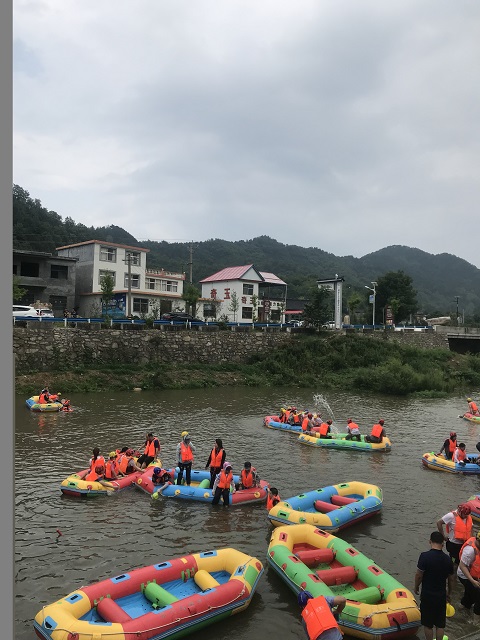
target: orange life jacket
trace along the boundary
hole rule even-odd
[[[149,457],[155,457],[156,453],[155,444],[156,438],[155,438],[150,442],[147,440],[144,452],[145,455]]]
[[[230,487],[233,480],[233,475],[230,471],[227,475],[223,469],[220,473],[219,483],[218,481],[217,487],[222,489],[226,489]]]
[[[182,464],[183,463],[193,462],[193,453],[190,447],[184,444],[186,443],[182,442],[180,447]]]
[[[90,464],[90,469],[89,473],[85,476],[85,480],[90,481],[96,481],[102,478],[104,474],[105,470],[105,460],[103,456],[98,456],[95,460],[91,459]],[[101,472],[96,470],[101,468]]]
[[[334,628],[338,628],[338,624],[333,615],[329,605],[323,596],[319,596],[309,600],[301,613],[306,627],[308,638],[312,640],[316,640],[327,630]]]
[[[451,440],[450,437],[448,441],[449,451],[453,454],[457,446],[457,441],[455,440]]]
[[[45,404],[49,403],[49,398],[47,394],[43,393],[39,396],[38,404]]]
[[[254,473],[255,469],[252,467],[250,471],[246,471],[245,469],[242,469],[240,476],[241,482],[244,488],[251,488],[254,484]]]
[[[475,555],[474,560],[472,564],[469,568],[470,573],[472,577],[476,579],[480,578],[480,555],[475,543],[475,537],[471,537],[461,547],[459,556],[460,560],[464,549],[467,545],[471,546],[474,550]]]
[[[290,417],[291,413],[291,411],[290,410],[286,410],[284,416],[285,414],[285,422],[287,422],[289,417]]]
[[[467,456],[466,451],[462,451],[460,448],[456,448],[455,452],[457,457],[457,461],[460,462],[466,460]]]
[[[222,466],[223,449],[219,449],[218,452],[215,446],[211,451],[210,458],[210,467],[219,468]]]
[[[105,473],[105,477],[107,480],[111,480],[115,479],[116,475],[116,460],[108,460],[106,464]]]
[[[382,435],[383,429],[382,425],[378,424],[374,424],[372,428],[371,435],[372,436],[380,438]]]
[[[350,433],[352,430],[359,429],[359,425],[357,423],[351,422],[347,424],[347,428]]]
[[[307,431],[308,427],[308,424],[309,420],[307,416],[305,416],[302,421],[301,426],[303,431]]]
[[[469,514],[464,521],[456,512],[452,512],[455,517],[455,522],[453,526],[454,538],[460,540],[465,541],[469,539],[471,535],[473,524],[472,518]],[[446,530],[448,533],[451,529],[451,525],[447,524],[446,526]]]
[[[328,431],[330,427],[327,423],[322,423],[319,428],[319,433],[324,436],[328,434]]]
[[[293,416],[293,419],[295,425],[300,424],[300,417],[296,412]]]
[[[471,413],[475,413],[478,412],[478,408],[475,402],[473,401],[472,400],[469,404],[470,410],[471,408]]]
[[[269,512],[275,505],[279,503],[281,499],[279,495],[271,497],[270,492],[267,497],[266,507]]]
[[[128,471],[127,472],[129,462],[132,458],[132,456],[127,456],[125,452],[121,457],[119,463],[119,470],[122,474],[127,475]]]

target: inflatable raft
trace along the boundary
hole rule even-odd
[[[475,522],[480,523],[480,494],[477,494],[470,497],[465,503],[470,506],[471,510],[471,517]]]
[[[97,481],[87,481],[83,478],[89,473],[89,468],[76,473],[72,474],[62,481],[61,486],[61,492],[65,495],[84,498],[110,494],[114,491],[134,486],[137,480],[142,474],[141,472],[136,472],[122,477],[117,480],[109,481],[109,486],[106,486]]]
[[[259,560],[232,548],[187,555],[149,566],[132,570],[128,572],[81,588],[45,607],[35,616],[34,629],[39,638],[50,640],[122,640],[138,638],[142,640],[172,638],[178,638],[201,629],[210,624],[226,618],[248,607],[263,571],[263,566]]]
[[[209,488],[210,480],[210,475],[209,471],[197,470],[192,470],[191,475],[191,486],[172,484],[163,489],[162,495],[166,497],[190,500],[194,500],[206,503],[211,503],[213,499],[213,491]],[[260,480],[260,486],[236,491],[230,495],[230,505],[234,506],[239,505],[266,501],[269,485],[266,481]],[[236,484],[240,482],[240,476],[233,474],[233,479]],[[177,480],[179,468],[174,469],[174,482]],[[153,497],[160,487],[155,487],[151,489]],[[138,482],[136,487],[143,488],[144,483],[143,479],[139,486]]]
[[[57,399],[54,401],[48,403],[44,403],[40,404],[38,401],[39,399],[39,395],[30,397],[26,400],[26,404],[29,409],[34,412],[56,412],[60,411],[63,407],[63,403]]]
[[[298,495],[280,502],[269,511],[268,517],[274,526],[289,525],[308,523],[327,531],[337,532],[357,522],[372,516],[382,508],[383,498],[382,491],[378,486],[355,481],[346,483],[329,486]]]
[[[470,475],[476,475],[480,474],[480,465],[476,464],[473,460],[476,460],[479,454],[467,454],[467,458],[469,461],[464,465],[448,460],[441,455],[440,456],[433,453],[423,453],[422,460],[423,465],[430,469],[448,472],[449,473],[456,473]]]
[[[326,448],[362,451],[382,451],[387,452],[391,450],[391,442],[388,437],[384,437],[381,443],[372,443],[365,441],[365,436],[361,435],[361,441],[345,439],[346,433],[334,434],[332,438],[321,438],[313,432],[299,433],[298,440],[303,444],[319,447]]]
[[[473,413],[467,412],[462,416],[463,418],[464,419],[468,421],[480,424],[480,416],[472,414]]]
[[[286,423],[280,422],[279,416],[265,416],[263,422],[264,426],[270,428],[297,434],[302,432],[302,428],[301,425],[293,425]]]
[[[278,527],[273,531],[268,549],[267,560],[270,566],[296,594],[303,590],[308,591],[315,597],[341,595],[348,599],[339,619],[340,630],[347,635],[370,640],[381,640],[401,638],[415,635],[420,625],[420,613],[413,594],[395,579],[347,542],[309,524],[301,524],[292,526]]]

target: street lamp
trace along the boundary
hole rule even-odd
[[[454,296],[454,297],[456,301],[456,325],[459,326],[459,296]]]
[[[374,281],[370,282],[373,286],[373,288],[369,287],[366,284],[365,287],[366,288],[373,292],[373,306],[372,317],[372,321],[373,329],[375,326],[375,305],[376,291],[376,287],[378,283]]]

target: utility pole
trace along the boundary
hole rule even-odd
[[[456,301],[456,322],[457,328],[459,325],[459,296],[454,296]]]
[[[132,254],[129,252],[127,252],[124,262],[128,265],[128,279],[127,300],[127,317],[131,317],[131,274]]]
[[[190,258],[188,263],[189,267],[189,280],[190,284],[193,284],[193,244],[191,243],[190,242],[189,251]]]

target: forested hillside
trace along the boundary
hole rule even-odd
[[[336,256],[320,248],[310,248],[282,244],[267,236],[233,242],[219,239],[191,243],[176,243],[145,241],[140,243],[125,230],[114,225],[103,227],[88,227],[47,209],[20,186],[13,185],[13,245],[15,249],[33,250],[54,253],[59,246],[95,239],[149,248],[148,267],[162,267],[168,270],[190,272],[190,255],[192,255],[192,271],[194,283],[224,267],[253,264],[260,270],[274,273],[288,283],[288,298],[305,298],[318,279],[327,278],[339,274],[345,278],[345,295],[347,299],[356,290],[366,299],[368,295],[365,285],[371,286],[371,282],[387,272],[401,270],[412,278],[420,308],[427,316],[448,315],[455,312],[456,304],[455,296],[459,296],[459,308],[467,316],[480,315],[480,270],[466,261],[450,254],[433,255],[415,248],[400,246],[391,246],[358,258],[351,256]]]

